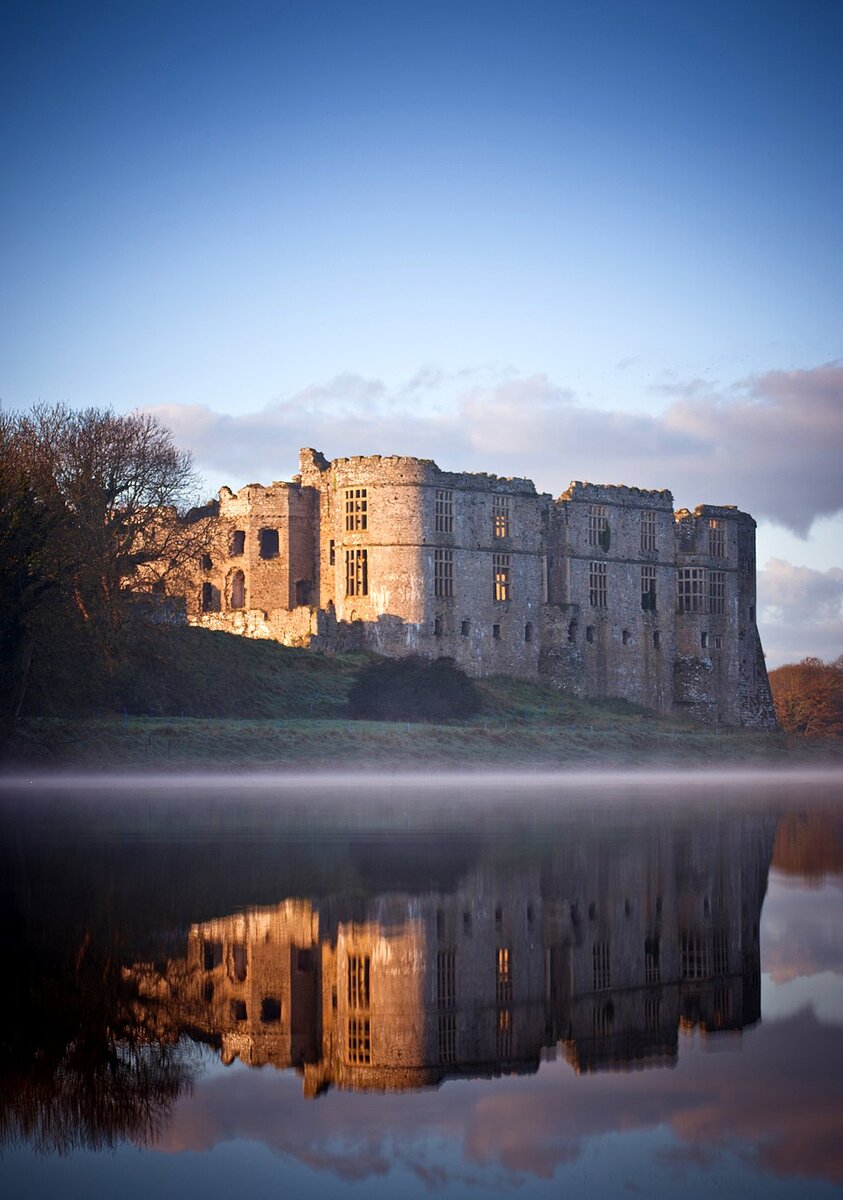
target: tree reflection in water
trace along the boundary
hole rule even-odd
[[[153,1141],[165,1126],[176,1099],[192,1087],[196,1055],[183,1043],[160,1040],[155,1025],[159,1014],[149,1001],[139,1007],[135,982],[122,970],[115,950],[98,950],[87,933],[77,940],[66,958],[60,959],[24,940],[25,925],[18,923],[16,930],[8,929],[7,959],[15,985],[13,997],[6,996],[0,1064],[0,1147],[28,1143],[40,1152],[67,1153],[80,1148],[92,1150],[113,1149],[124,1140],[143,1146]]]

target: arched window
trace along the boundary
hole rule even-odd
[[[230,604],[232,609],[241,609],[245,608],[246,594],[244,573],[238,570],[233,575],[231,580],[230,595]]]

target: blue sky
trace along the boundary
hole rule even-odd
[[[843,405],[841,71],[843,3],[705,2],[293,0],[273,3],[7,3],[0,17],[0,219],[0,399],[19,409],[40,400],[157,409],[196,456],[210,487],[291,475],[299,444],[317,444],[328,454],[399,452],[433,456],[445,467],[527,475],[555,494],[576,478],[672,487],[678,503],[737,502],[759,518],[759,563],[772,561],[760,598],[763,637],[773,657],[843,651]]]

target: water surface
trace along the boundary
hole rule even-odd
[[[424,781],[374,776],[5,782],[0,797],[5,960],[0,1071],[0,1183],[4,1196],[222,1195],[480,1195],[517,1190],[519,1196],[646,1194],[836,1196],[843,1181],[843,1088],[843,790],[838,777],[758,775],[438,777]]]

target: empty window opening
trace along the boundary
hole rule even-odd
[[[441,1009],[454,1007],[456,1001],[456,987],[455,983],[456,977],[456,955],[454,950],[438,951],[437,958],[437,1005]]]
[[[586,627],[586,640],[588,644],[593,644],[594,640],[594,626],[590,625]]]
[[[648,1033],[658,1033],[660,1026],[660,997],[656,995],[645,996],[644,1003],[645,1026]]]
[[[310,603],[311,589],[311,584],[309,580],[299,580],[295,581],[295,602],[297,606],[305,606]]]
[[[512,1057],[512,1011],[507,1008],[500,1008],[497,1014],[497,1033],[496,1042],[497,1058],[502,1059],[508,1059]]]
[[[502,924],[502,909],[500,906],[496,906],[494,917],[495,917],[495,921],[496,929],[500,931]]]
[[[238,982],[245,982],[247,975],[247,946],[243,943],[235,943],[232,947],[231,970],[231,977]]]
[[[348,1062],[352,1065],[367,1065],[371,1063],[371,1034],[369,1018],[350,1017],[348,1021]]]
[[[239,999],[232,999],[230,1005],[230,1011],[232,1020],[236,1022],[242,1022],[247,1020],[247,1010],[246,1001]]]
[[[591,562],[589,569],[589,586],[590,604],[594,607],[607,608],[607,564],[603,562]]]
[[[349,1007],[367,1009],[370,1004],[370,956],[351,955],[348,959],[348,1001]]]
[[[708,524],[709,528],[708,534],[709,540],[709,555],[712,557],[717,557],[721,558],[726,556],[726,531],[724,522],[716,519],[710,519]]]
[[[336,560],[336,545],[334,539],[329,539],[329,565],[334,567]]]
[[[511,558],[509,554],[493,554],[493,561],[494,598],[497,603],[511,600]]]
[[[345,550],[346,574],[346,596],[368,596],[368,573],[367,552],[366,548],[354,548]]]
[[[303,973],[309,973],[314,971],[314,956],[311,948],[301,947],[296,947],[296,970]]]
[[[609,531],[606,505],[589,505],[588,546],[598,546],[604,549],[608,549],[609,539]]]
[[[351,488],[345,490],[345,531],[366,531],[368,527],[368,505],[366,488]]]
[[[451,598],[453,594],[453,550],[439,548],[434,550],[434,595],[438,598]]]
[[[630,639],[630,632],[625,629],[622,632],[622,644],[625,646],[629,645]]]
[[[708,649],[708,633],[703,631],[701,634],[701,649]]]
[[[493,520],[493,532],[495,538],[506,538],[510,536],[510,497],[506,495],[494,495],[492,504]]]
[[[611,1000],[601,1004],[595,1005],[592,1014],[592,1021],[593,1035],[595,1039],[604,1039],[611,1036],[614,1023],[614,1006]]]
[[[245,551],[245,541],[246,535],[244,530],[237,530],[232,533],[231,542],[231,556],[242,556]]]
[[[472,932],[472,917],[470,911],[466,910],[463,913],[463,932],[464,936],[471,936]]]
[[[279,551],[279,533],[277,529],[267,528],[263,528],[259,530],[259,556],[264,559],[269,559],[278,557]]]
[[[705,603],[706,597],[705,593],[706,573],[704,568],[688,567],[679,569],[677,580],[677,607],[679,613],[700,613],[705,612],[706,607]]]
[[[652,552],[657,550],[657,515],[655,511],[651,510],[644,510],[641,514],[641,526],[640,547],[643,552]]]
[[[725,573],[722,571],[716,571],[712,570],[709,574],[709,611],[713,614],[723,614],[725,611]]]
[[[532,925],[534,921],[535,916],[534,909],[532,904],[528,904],[526,912],[526,916],[528,925]]]
[[[470,621],[467,619],[462,619],[460,627],[460,632],[462,637],[468,637],[470,630]]]
[[[597,991],[608,989],[611,985],[610,958],[609,946],[607,942],[593,944],[592,960],[593,970],[593,990]]]
[[[246,605],[246,598],[245,577],[243,571],[236,571],[232,576],[230,588],[230,605],[232,609],[243,609]]]
[[[453,491],[449,489],[436,489],[435,496],[435,520],[434,524],[435,532],[449,534],[453,532]]]
[[[658,936],[644,938],[644,952],[645,984],[652,984],[660,982],[660,944]]]
[[[643,611],[648,611],[655,612],[657,607],[656,578],[656,568],[652,566],[641,566],[641,606]]]
[[[442,637],[442,619],[437,615],[434,620],[434,636],[438,637]]]
[[[455,1013],[440,1013],[438,1017],[438,1039],[439,1061],[444,1064],[454,1064],[457,1060],[457,1019]]]
[[[720,634],[714,634],[711,639],[712,643],[712,649],[719,651],[723,649],[723,636]]]
[[[222,944],[217,941],[207,941],[203,943],[203,966],[206,971],[210,971],[222,964]]]
[[[588,906],[588,916],[589,920],[595,920],[597,914],[596,903],[592,901]]]
[[[531,623],[526,623],[524,629],[524,639],[527,644],[531,643],[533,638],[533,628]]]
[[[498,947],[496,953],[496,995],[498,1004],[510,1004],[512,1000],[512,956],[510,947]]]
[[[281,1003],[277,998],[269,997],[261,999],[261,1006],[260,1019],[262,1023],[267,1024],[276,1023],[280,1021],[281,1017]]]
[[[209,582],[205,582],[202,586],[201,597],[201,607],[203,612],[215,612],[220,610],[220,594],[219,589]]]
[[[204,1001],[208,1004],[212,1003],[214,998],[215,990],[214,981],[208,980],[205,984],[203,990],[203,995]]]
[[[575,643],[578,629],[578,624],[574,619],[569,623],[568,628],[567,639],[569,643]]]
[[[203,553],[200,558],[200,563],[201,569],[207,571],[212,569],[213,564],[211,556],[209,553]]]
[[[653,632],[653,645],[655,649],[660,649],[661,645],[661,638],[660,631],[657,630]]]
[[[492,629],[492,635],[494,640],[499,641],[501,637],[501,628],[500,624],[493,624]]]

